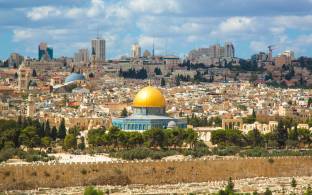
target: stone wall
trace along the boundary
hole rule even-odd
[[[40,187],[59,187],[88,185],[104,185],[108,184],[113,185],[142,184],[172,184],[184,182],[201,182],[223,180],[227,180],[230,176],[234,179],[250,178],[263,176],[266,177],[273,177],[312,176],[312,157],[279,157],[275,158],[231,158],[199,159],[183,161],[128,161],[101,163],[82,163],[60,164],[47,163],[41,164],[17,165],[0,165],[0,191],[12,189],[32,189]]]

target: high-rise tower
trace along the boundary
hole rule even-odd
[[[106,58],[105,53],[106,52],[105,49],[105,40],[100,38],[101,37],[96,37],[98,38],[94,39],[91,41],[92,51],[94,51],[95,55],[96,62],[97,61],[105,61]]]

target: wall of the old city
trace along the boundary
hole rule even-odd
[[[32,189],[40,187],[59,187],[89,185],[103,185],[108,184],[115,185],[138,184],[171,184],[185,182],[200,182],[222,180],[227,180],[230,176],[234,179],[257,177],[310,176],[312,175],[312,157],[283,157],[279,158],[240,158],[208,159],[181,161],[142,161],[99,163],[44,164],[18,165],[0,165],[0,191],[10,189]]]

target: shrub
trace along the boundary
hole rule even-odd
[[[80,172],[82,173],[80,174],[86,175],[87,174],[87,170],[86,169],[82,169]]]
[[[223,156],[234,155],[240,152],[240,148],[236,146],[230,146],[226,147],[219,147],[213,148],[212,152],[214,152],[212,153],[216,155]]]
[[[6,171],[3,173],[5,177],[6,177],[10,176],[11,172],[10,171]]]
[[[31,173],[31,176],[37,176],[37,173],[35,171]]]
[[[199,147],[194,147],[194,149],[188,149],[182,152],[183,154],[183,155],[187,156],[190,155],[197,158],[200,157],[207,155],[211,155],[212,153],[207,146],[201,146]]]
[[[138,147],[136,148],[127,150],[123,150],[115,152],[111,152],[110,155],[114,157],[120,158],[128,160],[132,160],[139,159],[137,160],[149,158],[156,159],[160,159],[164,157],[178,154],[177,151],[173,150],[154,150],[142,147]]]
[[[95,189],[94,187],[90,186],[88,187],[86,187],[84,191],[84,195],[103,195],[104,194],[103,191]]]
[[[0,152],[0,162],[1,162],[5,161],[9,159],[14,155],[16,154],[17,150],[18,149],[12,148],[4,148],[6,149],[2,149]]]
[[[245,151],[241,152],[240,151],[240,156],[256,157],[261,157],[270,155],[269,154],[269,153],[266,149],[257,147],[255,148],[249,149]]]
[[[44,171],[44,176],[49,177],[51,175],[46,171]]]
[[[269,157],[268,162],[272,164],[273,162],[274,164],[274,159],[270,158]]]

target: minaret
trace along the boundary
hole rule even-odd
[[[89,79],[89,75],[92,73],[94,77],[97,71],[98,66],[97,68],[96,55],[96,53],[94,48],[92,48],[91,61],[91,65],[89,69],[88,67],[88,71],[87,76]]]
[[[152,56],[154,59],[155,53],[154,40],[153,38],[153,43]]]
[[[18,71],[18,90],[21,91],[27,91],[29,86],[30,78],[30,71],[29,69],[25,67],[24,62],[20,67]]]
[[[36,111],[34,98],[32,94],[29,94],[28,98],[27,107],[27,117],[28,117],[32,118],[34,115]]]

